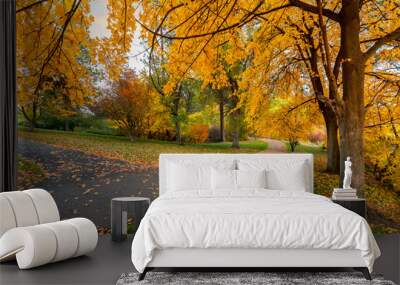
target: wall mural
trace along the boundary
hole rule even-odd
[[[110,198],[122,196],[141,196],[153,199],[158,196],[158,157],[160,153],[257,153],[302,152],[313,153],[315,162],[315,193],[328,196],[343,181],[344,162],[349,155],[353,163],[351,184],[368,202],[368,221],[375,232],[400,232],[400,144],[399,133],[400,111],[399,96],[400,68],[399,63],[400,9],[395,0],[363,2],[358,19],[358,7],[352,7],[351,1],[342,4],[346,15],[337,16],[338,1],[313,2],[317,10],[300,1],[154,1],[118,0],[98,1],[82,0],[44,1],[18,0],[17,5],[17,66],[19,143],[18,148],[18,189],[38,187],[48,190],[56,200],[63,218],[78,216],[88,217],[96,223],[100,233],[108,233],[110,224]]]

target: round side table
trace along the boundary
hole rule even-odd
[[[144,216],[150,204],[150,199],[143,197],[120,197],[111,199],[111,225],[112,241],[124,241],[127,237],[128,225],[128,209],[133,212],[133,217],[136,228],[138,227],[141,220]]]

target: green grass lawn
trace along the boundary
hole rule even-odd
[[[303,144],[299,144],[295,149],[294,153],[309,153],[318,154],[322,154],[326,153],[326,151],[322,146],[316,145]],[[290,147],[288,142],[285,142],[286,147],[288,150],[289,153]]]
[[[154,165],[158,163],[158,158],[160,153],[254,153],[267,149],[267,143],[257,140],[245,141],[240,143],[241,149],[232,149],[230,143],[215,143],[193,144],[179,145],[174,142],[161,141],[155,140],[142,140],[130,141],[127,137],[108,135],[103,135],[81,132],[70,132],[47,130],[36,130],[33,132],[19,130],[19,137],[39,142],[62,147],[68,149],[79,150],[91,154],[113,159],[117,159]]]
[[[259,140],[251,140],[247,141],[240,141],[240,145],[241,149],[246,150],[244,149],[249,149],[252,151],[250,152],[259,151],[263,151],[267,149],[268,147],[267,143],[263,141]],[[231,142],[221,142],[217,143],[205,143],[197,145],[192,145],[194,146],[205,147],[205,148],[225,150],[231,148]]]
[[[47,174],[41,165],[36,162],[32,160],[27,159],[19,155],[17,157],[17,169],[18,173],[17,178],[17,183],[18,187],[22,189],[26,189],[30,188],[35,185],[35,183],[45,178]]]

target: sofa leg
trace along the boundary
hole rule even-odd
[[[143,272],[139,274],[138,281],[142,281],[145,277],[148,270],[146,267]]]
[[[360,271],[362,272],[366,280],[372,280],[371,276],[367,267],[358,267],[353,269],[356,269],[354,270]]]

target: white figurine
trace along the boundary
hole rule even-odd
[[[345,163],[344,177],[343,184],[343,189],[352,189],[351,186],[352,171],[351,168],[352,162],[350,161],[350,157],[347,157],[347,160],[343,163]]]

